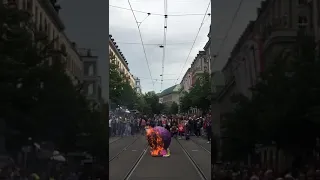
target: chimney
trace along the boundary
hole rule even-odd
[[[77,46],[75,42],[72,42],[71,44],[73,48],[77,48]]]
[[[88,49],[87,52],[87,56],[90,57],[92,56],[91,49]]]

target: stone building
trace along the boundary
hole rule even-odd
[[[135,89],[136,85],[135,79],[133,75],[131,73],[128,65],[129,65],[126,59],[115,41],[112,37],[112,35],[109,35],[109,55],[112,55],[116,58],[114,58],[112,63],[115,63],[118,67],[119,72],[123,75],[126,80],[128,80],[132,88]],[[111,61],[113,59],[110,59],[110,63]]]
[[[79,48],[78,51],[81,56],[83,63],[83,70],[84,68],[83,76],[83,80],[84,88],[83,86],[84,93],[89,101],[90,101],[92,105],[95,105],[95,108],[100,109],[100,108],[103,103],[102,101],[101,78],[99,75],[98,68],[98,56],[94,54],[92,50],[91,49]]]
[[[312,6],[305,0],[266,0],[261,3],[261,7],[257,9],[258,16],[255,21],[250,22],[235,45],[225,66],[219,74],[219,83],[213,81],[213,90],[216,98],[212,105],[212,117],[214,133],[220,141],[223,137],[223,129],[226,128],[222,126],[224,118],[222,114],[232,111],[234,106],[230,100],[231,94],[239,93],[251,98],[251,93],[249,88],[255,85],[258,80],[259,74],[264,71],[266,67],[280,56],[291,51],[291,48],[296,40],[298,33],[302,33],[308,35],[313,35],[312,10]],[[279,169],[284,168],[291,159],[284,157],[281,151],[277,151],[272,147],[261,149],[261,161],[266,165],[270,167],[276,165]]]
[[[82,77],[83,67],[82,62],[80,56],[77,51],[75,43],[69,40],[65,33],[65,26],[62,21],[59,15],[60,6],[49,0],[3,0],[4,4],[9,7],[17,7],[24,10],[28,11],[32,16],[32,20],[35,25],[36,35],[47,36],[48,40],[52,43],[53,48],[62,52],[58,55],[48,60],[51,65],[55,59],[61,59],[67,64],[66,68],[66,72],[76,85],[80,81]]]

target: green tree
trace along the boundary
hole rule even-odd
[[[150,114],[152,113],[151,108],[148,104],[146,100],[144,95],[143,94],[139,94],[138,96],[137,94],[137,99],[135,103],[134,109],[136,109],[143,114]]]
[[[124,88],[124,79],[120,73],[118,67],[118,66],[116,63],[116,56],[112,53],[109,54],[110,62],[110,67],[109,74],[110,72],[109,81],[109,94],[111,102],[115,103],[118,105],[119,105],[121,96],[123,94],[122,92]]]
[[[256,111],[254,111],[255,107],[251,101],[251,100],[244,96],[240,94],[235,94],[237,95],[232,96],[231,101],[236,105],[232,112],[228,113],[222,114],[222,122],[221,127],[225,129],[224,133],[222,134],[224,142],[222,146],[223,156],[224,160],[237,160],[247,158],[247,155],[255,150],[255,144],[262,138],[262,134],[259,130],[258,122],[256,118]]]
[[[109,86],[110,92],[110,100],[117,105],[120,105],[125,106],[130,109],[133,109],[136,105],[136,101],[138,100],[138,96],[134,88],[134,87],[131,86],[129,81],[125,75],[119,71],[118,65],[116,65],[116,58],[114,54],[110,52],[109,57],[111,61],[110,62],[110,82]]]
[[[192,102],[190,96],[190,94],[188,92],[184,91],[180,97],[179,102],[180,100],[180,111],[186,113],[189,111],[192,106]]]
[[[170,114],[178,114],[179,110],[179,105],[175,102],[173,102],[170,106],[170,111],[169,109]]]
[[[138,96],[136,92],[133,88],[128,81],[124,81],[122,87],[123,88],[121,92],[120,93],[119,103],[124,106],[125,106],[130,109],[133,109],[135,106],[137,99],[138,101]]]
[[[199,76],[193,87],[190,89],[189,93],[185,92],[183,94],[180,100],[181,111],[186,112],[192,107],[201,109],[203,112],[207,112],[210,108],[211,102],[211,86],[210,77],[209,73],[204,73],[200,75]]]
[[[238,105],[227,120],[226,126],[229,136],[241,139],[241,143],[247,147],[251,147],[255,144],[269,145],[274,142],[280,148],[295,155],[300,155],[313,149],[315,145],[315,140],[320,134],[317,129],[320,127],[317,110],[319,106],[320,88],[320,84],[316,79],[320,74],[320,62],[315,58],[314,45],[312,38],[306,37],[297,37],[297,43],[289,49],[285,49],[269,66],[267,70],[261,74],[259,82],[252,88],[252,99],[237,103]],[[241,128],[241,132],[236,130]]]
[[[65,62],[60,58],[65,55],[63,52],[53,49],[53,44],[55,40],[49,41],[46,34],[36,31],[30,21],[31,16],[27,12],[13,8],[6,8],[0,4],[0,38],[0,100],[1,116],[5,119],[7,127],[10,129],[6,135],[9,151],[20,150],[22,146],[29,137],[38,142],[45,141],[52,141],[60,151],[68,151],[77,150],[77,143],[85,134],[92,138],[94,133],[104,134],[107,128],[102,128],[99,113],[90,109],[87,100],[81,93],[79,88],[75,87],[69,77],[65,73]],[[53,64],[49,65],[50,59]],[[95,127],[100,127],[99,131]]]
[[[149,92],[145,94],[144,93],[144,98],[147,104],[150,108],[151,112],[150,112],[151,114],[149,115],[154,114],[160,114],[164,108],[164,105],[160,104],[159,101],[159,97],[154,93],[156,92]]]

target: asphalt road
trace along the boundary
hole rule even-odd
[[[109,160],[115,156],[127,146],[132,143],[134,142],[137,137],[133,137],[131,136],[129,137],[124,137],[113,142],[109,144]]]
[[[183,139],[179,141],[172,137],[170,148],[171,152],[171,156],[166,158],[162,157],[152,157],[147,147],[147,142],[145,136],[140,136],[138,137],[125,137],[117,140],[110,144],[109,149],[109,159],[113,159],[109,164],[109,180],[124,180],[125,176],[129,174],[129,180],[174,180],[178,179],[191,180],[201,180],[200,175],[182,148],[184,148],[201,170],[206,177],[206,179],[211,179],[211,155],[205,149],[209,148],[211,144],[207,144],[204,139],[192,137],[192,140],[187,141]],[[137,161],[141,155],[142,155],[141,161]],[[116,158],[112,158],[118,155]],[[133,166],[136,164],[137,162],[137,166]],[[132,173],[128,173],[132,170]],[[199,146],[199,144],[204,146]]]
[[[110,162],[109,163],[109,179],[112,180],[123,180],[124,178],[133,166],[146,147],[147,143],[147,142],[145,138],[146,137],[140,136],[136,138],[128,137],[126,137],[115,142],[109,145],[109,159],[113,158],[114,156],[120,152],[121,152],[119,155]],[[129,146],[123,151],[121,150],[127,146]],[[111,154],[111,148],[113,152]]]
[[[196,139],[196,137],[192,137],[192,140],[187,141],[185,140],[179,140],[180,143],[191,157],[201,170],[202,171],[206,178],[206,179],[211,180],[211,153],[209,153],[207,149],[203,146],[199,146],[199,143],[200,145],[204,145],[204,144],[200,144],[201,143],[201,140],[200,139]],[[196,141],[200,141],[200,142],[196,142]]]
[[[195,142],[197,144],[201,146],[205,149],[211,153],[211,143],[208,144],[207,141],[207,139],[205,139],[202,137],[191,137],[191,140]]]
[[[109,140],[109,144],[110,144],[122,138],[120,137],[110,137]]]
[[[140,162],[136,168],[133,172],[129,179],[132,180],[175,180],[179,179],[188,180],[201,180],[200,176],[193,165],[184,152],[181,147],[178,143],[178,141],[173,138],[170,147],[171,152],[171,156],[166,158],[162,157],[152,157],[148,150],[146,154],[145,154]]]

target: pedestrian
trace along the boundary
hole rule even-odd
[[[212,136],[212,132],[211,119],[206,119],[206,123],[205,128],[206,126],[207,140],[208,145],[211,141]]]
[[[113,136],[116,136],[117,134],[116,121],[114,117],[112,117],[112,124]]]
[[[190,116],[190,118],[188,122],[188,127],[187,125],[188,129],[188,133],[191,135],[192,135],[194,131],[193,130],[193,126],[194,128],[193,123],[194,125],[193,120],[194,121]]]
[[[145,133],[146,120],[145,119],[141,119],[141,132],[143,136]]]
[[[123,118],[122,120],[121,118],[120,125],[120,136],[123,137],[125,135],[126,125]]]
[[[135,131],[134,127],[134,123],[132,119],[130,121],[130,128],[131,132],[130,130],[132,136],[134,136]]]
[[[184,132],[184,126],[183,122],[180,122],[179,126],[178,124],[178,137],[179,135],[178,139],[182,139],[182,135]]]
[[[112,135],[112,119],[110,117],[109,122],[109,139]]]

